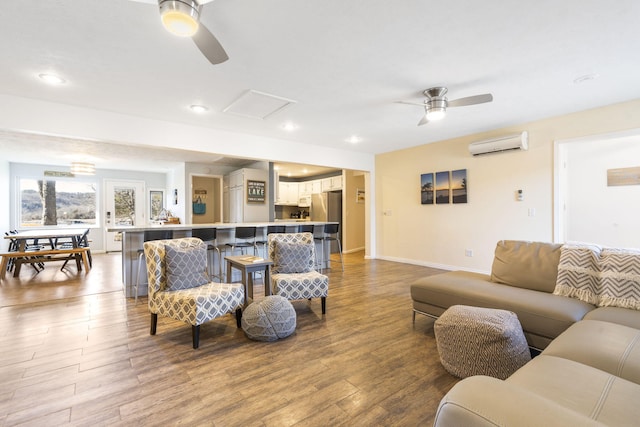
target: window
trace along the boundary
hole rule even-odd
[[[22,178],[19,182],[20,208],[20,227],[49,226],[68,226],[77,224],[92,225],[97,225],[96,214],[97,209],[96,200],[96,182],[83,182],[55,179],[42,179]]]

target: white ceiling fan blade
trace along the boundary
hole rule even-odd
[[[411,105],[422,106],[420,107],[425,107],[425,103],[424,102],[420,103],[421,102],[403,101],[395,101],[395,103]]]
[[[448,107],[455,107],[472,105],[490,102],[494,100],[492,94],[483,94],[481,95],[477,95],[448,101],[447,104]]]
[[[229,58],[226,52],[215,36],[200,22],[198,30],[192,37],[192,38],[196,45],[206,58],[214,65],[227,61]]]
[[[427,118],[426,112],[425,114],[422,118],[418,123],[417,126],[421,126],[428,123],[430,121]]]

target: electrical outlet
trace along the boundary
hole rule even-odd
[[[471,249],[465,249],[465,256],[468,257],[473,257],[473,250]]]
[[[528,216],[531,217],[535,217],[536,215],[536,209],[534,208],[529,208],[528,211]]]

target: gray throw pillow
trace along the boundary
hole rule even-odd
[[[197,287],[210,282],[206,274],[207,262],[207,246],[203,242],[202,244],[181,248],[165,245],[165,254],[166,268],[167,286],[165,290],[172,291]]]
[[[293,273],[305,273],[313,271],[314,261],[312,257],[312,247],[313,243],[298,243],[276,242],[275,249],[274,270],[278,273],[284,273],[288,274]]]

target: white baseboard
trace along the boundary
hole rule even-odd
[[[466,267],[456,266],[434,263],[426,261],[394,257],[378,256],[377,259],[408,264],[415,265],[445,270],[450,271],[464,271],[483,274],[490,274],[490,272],[475,269],[471,269]]]

